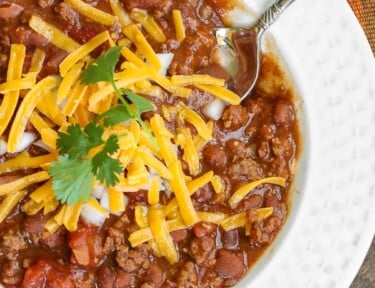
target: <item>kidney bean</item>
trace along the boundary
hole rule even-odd
[[[241,259],[234,253],[226,249],[222,249],[218,251],[217,256],[217,261],[216,261],[214,269],[217,274],[224,278],[237,278],[241,277],[245,270],[245,265]]]

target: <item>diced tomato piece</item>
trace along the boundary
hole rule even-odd
[[[33,265],[28,268],[25,273],[23,281],[23,287],[34,288],[43,288],[47,287],[52,288],[73,288],[74,284],[70,274],[70,270],[61,264],[51,259],[40,259]]]
[[[98,228],[92,226],[88,226],[84,224],[79,224],[78,228],[76,231],[69,233],[69,246],[73,252],[71,261],[74,263],[78,263],[79,265],[91,267],[96,267],[100,261],[102,255],[102,251],[103,239],[98,232]]]

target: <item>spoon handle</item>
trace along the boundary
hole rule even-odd
[[[289,5],[295,1],[296,0],[278,0],[261,15],[256,25],[258,27],[260,35],[262,33],[270,27],[279,17]]]

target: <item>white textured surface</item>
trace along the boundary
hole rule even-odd
[[[273,257],[265,256],[239,287],[264,288],[274,287],[283,288],[348,288],[354,278],[365,256],[375,231],[375,60],[366,39],[349,6],[345,0],[297,0],[270,30],[295,80],[304,103],[305,131],[305,164],[299,172],[305,180],[300,189],[302,193],[301,202],[292,213],[291,221],[283,231],[274,248]]]

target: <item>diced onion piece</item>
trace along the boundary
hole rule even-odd
[[[170,264],[178,263],[178,254],[172,238],[169,233],[168,226],[164,216],[163,210],[161,208],[151,207],[148,212],[148,218],[150,225],[151,231],[154,239],[157,245],[159,252],[167,259]]]
[[[131,11],[130,15],[133,19],[140,23],[153,39],[160,43],[164,43],[167,40],[165,35],[163,31],[151,16],[143,10],[135,8]]]
[[[106,219],[109,215],[108,211],[106,210],[98,203],[96,199],[92,198],[90,198],[88,202],[84,204],[83,205],[81,212],[81,216],[86,223],[92,224],[99,227],[104,223]]]
[[[69,4],[76,10],[83,15],[87,17],[96,22],[101,23],[101,24],[111,26],[117,19],[118,18],[114,16],[101,10],[94,7],[80,0],[63,0]]]
[[[107,187],[103,185],[98,184],[93,187],[93,190],[91,194],[92,196],[98,199],[101,199],[103,197],[104,193],[107,193],[108,191]]]
[[[20,142],[19,142],[17,147],[15,151],[13,151],[17,153],[26,150],[37,138],[37,137],[34,133],[28,132],[24,132],[21,137]]]
[[[7,142],[2,139],[0,139],[0,156],[6,153],[7,153]]]
[[[45,151],[52,152],[52,151],[51,147],[47,145],[40,139],[36,141],[33,144],[33,145],[38,147],[44,149]]]
[[[5,199],[1,202],[0,207],[0,223],[2,223],[2,222],[13,209],[22,198],[24,197],[25,193],[24,191],[12,191],[15,193],[11,193],[5,197]]]
[[[267,177],[269,178],[265,178],[251,182],[241,187],[237,190],[233,194],[228,201],[228,202],[232,208],[235,208],[248,193],[257,186],[263,184],[273,184],[278,185],[282,187],[286,187],[285,186],[286,179],[281,177]]]
[[[156,54],[159,59],[159,60],[161,64],[161,69],[159,72],[160,74],[165,75],[167,74],[167,71],[173,59],[174,55],[173,53],[160,53]]]
[[[205,106],[203,109],[203,111],[204,115],[216,121],[220,119],[222,115],[224,110],[227,105],[223,100],[219,99],[216,98]]]
[[[51,43],[55,45],[59,48],[67,52],[71,52],[75,49],[79,47],[79,44],[60,30],[46,22],[42,19],[37,16],[32,15],[29,21],[29,26],[36,32],[40,34],[50,41]]]

